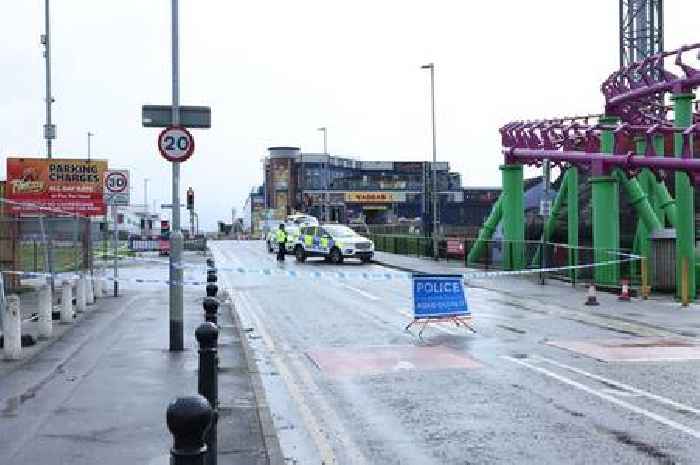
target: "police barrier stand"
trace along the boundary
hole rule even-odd
[[[167,426],[173,437],[173,445],[170,451],[171,459],[170,465],[205,465],[205,460],[207,449],[204,438],[210,427],[214,416],[214,412],[206,398],[199,395],[178,398],[168,406],[166,416]]]
[[[2,319],[4,354],[5,358],[9,360],[16,360],[20,358],[21,354],[21,338],[22,340],[21,327],[20,298],[16,295],[9,295],[6,299],[4,310],[1,315]]]
[[[475,330],[470,324],[472,316],[467,303],[463,280],[463,276],[459,274],[412,274],[412,283],[413,319],[406,327],[406,332],[415,324],[422,324],[418,334],[419,338],[429,323],[453,322],[458,327],[463,326],[476,334]]]
[[[213,297],[205,297],[203,303],[203,307],[205,311],[205,321],[215,324],[218,324],[218,313],[219,303],[217,299]]]
[[[204,322],[195,330],[195,336],[199,344],[198,392],[207,399],[210,405],[214,410],[211,427],[205,437],[208,451],[206,461],[207,465],[216,465],[217,461],[217,432],[218,410],[218,351],[217,347],[218,339],[218,328],[214,323],[208,322]]]

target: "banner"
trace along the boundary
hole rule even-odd
[[[7,158],[7,175],[6,198],[12,201],[27,203],[22,205],[12,205],[12,212],[17,213],[35,213],[52,209],[56,209],[68,213],[75,213],[85,216],[105,215],[106,211],[103,196],[104,174],[107,169],[107,160],[61,159],[20,158]]]

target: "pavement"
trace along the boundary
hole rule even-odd
[[[71,325],[57,325],[60,330],[58,335],[21,363],[0,361],[0,461],[4,465],[49,464],[168,464],[172,439],[164,422],[167,404],[176,397],[197,393],[197,347],[193,331],[203,320],[202,299],[205,294],[203,287],[185,286],[185,352],[173,353],[168,350],[168,307],[166,284],[145,284],[127,280],[121,284],[121,297],[102,299]],[[220,311],[219,356],[220,360],[219,389],[220,406],[219,435],[219,463],[258,465],[272,463],[269,450],[274,451],[274,437],[266,436],[265,422],[266,408],[256,397],[256,370],[254,361],[247,357],[246,341],[241,341],[239,324],[229,305],[223,305]],[[139,278],[167,279],[167,259],[128,267],[120,272],[120,276],[128,280]],[[194,280],[204,275],[204,256],[186,253],[187,263],[202,268],[186,270],[185,280]]]
[[[390,280],[376,277],[399,268],[435,272],[460,272],[459,265],[377,253],[377,263],[365,265],[349,261],[337,266],[313,259],[299,265],[291,256],[279,266],[261,241],[215,241],[209,245],[218,263],[220,284],[232,298],[249,349],[256,360],[265,399],[286,463],[311,464],[564,464],[698,464],[697,449],[700,438],[700,393],[697,388],[700,359],[700,313],[696,304],[684,309],[669,297],[655,297],[647,301],[618,302],[615,296],[599,293],[600,307],[584,307],[585,290],[552,280],[545,287],[526,277],[495,277],[470,281],[466,289],[476,334],[445,324],[429,325],[422,339],[403,329],[412,317],[410,280],[392,276]],[[365,271],[378,273],[311,273],[307,271]]]

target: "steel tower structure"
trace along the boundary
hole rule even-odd
[[[663,51],[663,0],[620,0],[619,15],[619,38],[620,42],[619,51],[620,65],[621,69],[631,64]]]

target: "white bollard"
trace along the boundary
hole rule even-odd
[[[51,288],[47,285],[40,286],[39,295],[38,329],[38,336],[42,339],[47,339],[51,337],[52,333],[52,314],[53,308],[52,301]]]
[[[104,298],[105,294],[104,293],[105,284],[103,279],[104,275],[102,271],[99,271],[97,274],[95,283],[96,295],[99,298]]]
[[[94,299],[96,302],[98,298],[102,298],[101,291],[99,276],[99,271],[96,271],[93,276],[92,278],[92,282],[94,294]]]
[[[82,313],[86,311],[86,305],[87,301],[86,296],[86,281],[85,274],[81,273],[79,278],[76,284],[76,313]]]
[[[68,279],[62,283],[62,304],[60,314],[60,319],[61,323],[68,324],[73,322],[72,294],[72,286],[70,281]]]
[[[13,360],[19,359],[21,355],[21,323],[20,300],[17,295],[11,295],[6,297],[6,305],[2,316],[3,320],[4,354],[6,359]]]
[[[94,284],[94,280],[92,276],[88,275],[86,275],[86,295],[87,305],[93,305],[95,302]]]

